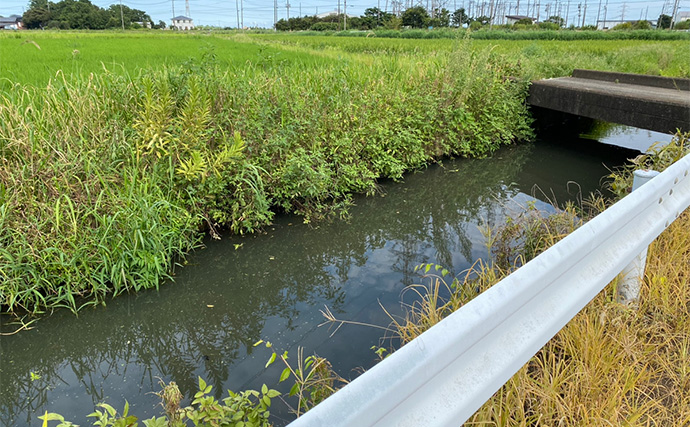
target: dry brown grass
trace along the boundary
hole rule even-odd
[[[608,286],[488,401],[465,425],[479,426],[690,426],[690,231],[690,210],[686,210],[650,247],[645,278],[637,307],[615,303],[615,286]]]
[[[649,247],[646,271],[639,299],[633,306],[616,302],[616,280],[604,289],[472,416],[467,422],[468,426],[675,426],[690,427],[690,209],[688,209]],[[404,343],[409,342],[484,290],[492,286],[518,267],[555,243],[580,225],[579,217],[590,217],[604,210],[609,203],[601,197],[594,197],[577,210],[571,206],[555,215],[546,217],[529,210],[494,230],[484,230],[493,260],[490,264],[478,263],[466,274],[447,285],[442,276],[429,276],[428,285],[411,288],[421,297],[409,309],[404,321],[394,321],[392,327]],[[632,171],[638,168],[662,170],[689,153],[690,135],[679,133],[671,144],[638,157],[628,166],[611,174],[611,188],[620,198],[629,193],[632,181]],[[422,265],[427,274],[430,270],[429,265]]]

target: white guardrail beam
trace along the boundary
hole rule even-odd
[[[400,349],[290,424],[291,427],[316,426],[334,427],[341,426],[459,426],[465,421],[636,257],[681,213],[690,205],[690,155],[679,161],[503,280]]]

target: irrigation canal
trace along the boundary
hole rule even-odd
[[[93,424],[84,417],[102,400],[121,410],[128,399],[133,414],[148,417],[161,413],[156,395],[159,379],[176,382],[187,397],[195,394],[198,375],[213,384],[219,398],[227,396],[226,390],[257,389],[264,383],[275,388],[282,368],[277,363],[265,370],[269,350],[251,345],[259,339],[270,340],[280,352],[288,349],[294,361],[298,345],[328,358],[343,377],[355,377],[358,368],[371,366],[377,358],[371,349],[385,332],[371,327],[345,325],[336,332],[324,325],[320,310],[327,305],[338,318],[384,326],[390,322],[382,307],[392,314],[401,314],[401,299],[411,303],[413,292],[402,293],[406,286],[421,282],[413,267],[424,262],[439,263],[457,274],[488,254],[478,225],[495,225],[530,202],[547,210],[546,196],[561,203],[597,189],[608,168],[620,165],[638,152],[576,137],[506,147],[487,160],[450,160],[406,176],[403,183],[383,182],[381,195],[357,198],[349,220],[311,226],[302,224],[299,217],[281,216],[263,234],[205,242],[207,247],[189,256],[188,264],[176,272],[175,283],[164,284],[159,290],[119,297],[98,308],[81,311],[78,317],[68,312],[57,312],[31,330],[0,338],[0,424],[11,426],[39,425],[37,417],[45,411],[56,412],[81,425]],[[671,140],[668,136],[628,128],[614,132],[601,140],[643,150],[655,140]],[[277,399],[272,409],[279,426],[291,417]]]

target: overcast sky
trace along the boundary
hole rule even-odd
[[[239,0],[188,0],[191,16],[196,24],[226,27],[238,27],[236,4]],[[662,11],[670,15],[675,0],[609,0],[606,15],[607,20],[621,19],[622,14],[625,19],[656,19]],[[173,1],[175,15],[186,15],[185,0],[121,0],[124,5],[147,12],[155,22],[162,20],[169,24],[173,14]],[[269,28],[273,27],[274,7],[274,0],[243,0],[243,26],[255,26]],[[291,0],[289,12],[291,17],[309,15],[336,10],[338,6],[338,0]],[[362,15],[366,8],[379,6],[384,10],[388,0],[347,0],[347,14]],[[28,6],[28,0],[0,0],[0,15],[21,14]],[[587,0],[586,24],[595,24],[597,17],[604,20],[604,8],[607,0],[601,0],[601,12],[599,12],[600,0]],[[520,0],[520,14],[527,14],[526,6],[533,1],[540,2],[540,21],[546,17],[545,5],[550,4],[550,11],[556,10],[556,0],[524,0]],[[489,0],[436,0],[446,2],[446,7],[451,10],[462,7],[468,8],[476,3]],[[578,2],[584,8],[585,0],[570,0],[568,23],[574,23],[578,18]],[[287,18],[286,0],[278,0],[278,18]],[[90,0],[93,4],[107,8],[111,3],[119,4],[117,0]],[[690,0],[678,0],[680,11],[690,11]],[[558,4],[564,18],[568,0],[559,0]],[[511,14],[515,12],[516,0],[507,0],[512,5]],[[392,5],[388,2],[388,11]]]

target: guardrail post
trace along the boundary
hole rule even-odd
[[[627,304],[635,301],[638,299],[642,281],[643,281],[647,254],[647,248],[645,248],[632,262],[625,267],[621,274],[621,278],[618,284],[618,302]],[[659,174],[659,171],[647,170],[635,170],[634,174],[632,190],[633,192]]]

